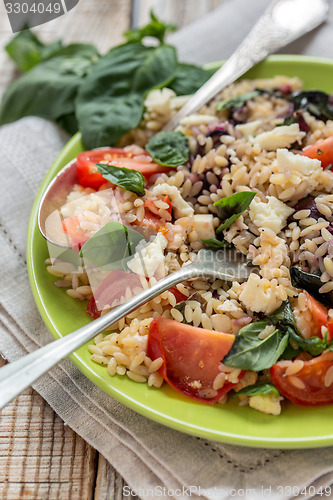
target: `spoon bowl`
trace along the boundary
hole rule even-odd
[[[76,159],[74,159],[61,169],[48,186],[40,202],[38,213],[38,227],[43,237],[50,243],[65,248],[70,247],[69,238],[61,231],[61,220],[58,210],[66,201],[67,196],[73,188],[74,185],[78,183],[78,179],[76,169]]]

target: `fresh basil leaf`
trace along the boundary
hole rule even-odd
[[[231,399],[233,399],[241,395],[253,396],[258,395],[265,395],[272,394],[276,397],[279,397],[279,392],[277,388],[271,383],[265,382],[258,382],[258,383],[247,386],[240,390],[236,393],[233,395]]]
[[[270,321],[275,325],[279,327],[284,327],[289,326],[294,328],[296,324],[295,319],[289,300],[284,301],[279,308],[268,316],[269,321]]]
[[[65,115],[74,113],[74,101],[79,87],[90,70],[97,55],[96,49],[92,50],[90,45],[89,52],[82,54],[81,44],[76,55],[75,50],[70,58],[65,55],[60,55],[46,60],[39,63],[18,79],[11,84],[5,92],[3,98],[0,111],[0,124],[9,123],[26,116],[38,116],[49,119],[57,119]]]
[[[293,102],[295,110],[304,109],[317,118],[325,121],[333,119],[333,106],[330,100],[330,96],[324,92],[315,90],[310,91],[300,91],[296,92],[291,95],[291,101]]]
[[[80,87],[76,101],[76,114],[82,134],[83,143],[89,149],[101,146],[112,145],[127,132],[138,126],[142,118],[144,97],[149,90],[166,86],[173,77],[177,68],[177,61],[174,47],[167,45],[161,45],[157,47],[147,47],[139,43],[130,43],[113,48],[105,56],[101,57]]]
[[[219,227],[216,232],[219,233],[224,229],[230,226],[234,221],[238,219],[243,212],[248,208],[256,193],[247,191],[243,191],[221,199],[214,203],[214,206],[216,206],[218,211],[218,215],[220,219],[225,220]]]
[[[81,257],[88,260],[104,270],[108,270],[124,268],[125,270],[124,259],[134,254],[136,245],[144,238],[141,234],[133,229],[115,221],[111,221],[105,225],[90,238],[82,247],[80,253]]]
[[[262,340],[258,336],[270,323],[266,321],[258,321],[245,326],[239,331],[231,348],[227,355],[222,360],[225,365],[246,370],[258,371],[270,368],[276,363],[284,351],[287,345],[289,339],[289,335],[284,333],[277,329],[269,336]]]
[[[27,71],[44,59],[48,58],[62,46],[62,42],[58,40],[46,46],[30,29],[25,29],[14,36],[11,40],[5,47],[5,49],[20,71],[24,72]]]
[[[125,37],[129,43],[137,42],[141,42],[145,37],[153,37],[157,39],[161,42],[163,42],[166,34],[176,30],[176,25],[169,23],[164,23],[160,20],[157,17],[151,9],[150,14],[150,22],[146,25],[142,27],[126,31],[124,34]]]
[[[287,330],[291,337],[301,349],[308,352],[313,356],[317,356],[327,349],[328,345],[327,339],[323,339],[314,336],[307,339],[302,337],[292,328],[288,326]]]
[[[209,238],[201,241],[208,247],[214,249],[228,248],[232,247],[232,244],[225,240],[223,240],[221,241],[215,238]]]
[[[167,87],[171,89],[178,95],[189,95],[195,93],[208,79],[211,76],[209,72],[202,68],[198,66],[190,64],[184,64],[178,64],[178,65],[175,77],[172,81]]]
[[[217,111],[220,111],[226,109],[233,109],[242,107],[248,101],[255,98],[256,97],[262,93],[260,90],[254,90],[254,91],[243,94],[239,96],[228,99],[225,100],[218,103],[216,107]]]
[[[300,348],[295,349],[291,346],[290,342],[290,338],[288,344],[286,347],[280,358],[282,360],[288,360],[293,359],[297,356],[302,352],[304,351]]]
[[[275,312],[268,316],[268,320],[270,321],[279,328],[287,333],[294,341],[300,349],[309,352],[312,356],[317,356],[327,348],[328,344],[327,338],[312,337],[305,339],[297,325],[291,308],[289,300],[286,300]],[[290,347],[287,346],[286,351],[282,355],[282,359],[289,359],[284,356],[293,357],[292,354],[293,350],[296,356],[298,352]]]
[[[320,277],[314,274],[308,273],[294,266],[293,265],[290,269],[291,282],[294,287],[305,290],[315,298],[315,299],[329,307],[333,307],[333,292],[329,292],[324,294],[320,293],[319,290],[323,285],[320,279]]]
[[[135,193],[142,197],[145,193],[144,185],[145,183],[145,179],[141,172],[123,167],[119,167],[107,164],[96,164],[98,170],[104,178],[113,184],[117,185],[127,190]]]
[[[190,153],[188,137],[179,131],[164,132],[162,131],[154,135],[149,141],[146,146],[146,149],[150,154],[156,163],[165,166],[175,167],[187,163]]]

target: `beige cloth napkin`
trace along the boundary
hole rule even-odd
[[[65,360],[33,386],[66,423],[107,458],[141,499],[161,497],[180,498],[205,498],[214,499],[245,498],[250,500],[295,498],[293,487],[315,487],[303,491],[299,498],[314,498],[313,492],[333,483],[333,449],[291,451],[252,449],[220,444],[183,434],[146,419],[112,399],[82,375],[69,361]],[[34,303],[28,281],[25,256],[27,224],[31,207],[41,181],[68,138],[53,124],[37,118],[27,118],[0,129],[0,257],[2,265],[0,295],[0,351],[8,360],[12,361],[52,340],[41,319]],[[267,3],[263,0],[229,0],[224,6],[197,23],[172,36],[173,42],[178,45],[183,59],[189,60],[191,55],[201,62],[226,57],[246,32]],[[307,36],[294,50],[329,56],[328,50],[332,47],[332,25],[328,24],[322,31]]]

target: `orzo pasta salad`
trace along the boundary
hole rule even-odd
[[[246,282],[195,279],[176,286],[130,314],[95,338],[89,348],[92,360],[103,365],[110,375],[124,375],[135,381],[159,388],[165,382],[189,397],[208,404],[224,403],[230,398],[238,398],[239,403],[273,415],[280,415],[283,398],[300,405],[333,404],[333,196],[333,102],[331,96],[319,91],[304,91],[298,78],[276,77],[263,80],[244,80],[229,87],[198,113],[184,119],[176,132],[159,132],[187,98],[177,96],[170,89],[152,90],[146,98],[144,118],[139,127],[123,137],[116,148],[103,148],[82,153],[76,159],[78,181],[62,209],[62,230],[81,259],[80,267],[49,257],[48,271],[57,277],[56,286],[63,287],[74,300],[87,300],[87,314],[97,318],[170,273],[194,261],[199,250],[205,246],[217,250],[233,247],[260,271],[251,274]]]

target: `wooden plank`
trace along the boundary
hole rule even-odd
[[[139,498],[135,495],[127,495],[129,494],[124,495],[124,488],[126,484],[122,478],[115,470],[105,459],[101,454],[99,454],[97,476],[96,481],[95,494],[94,498],[97,500],[121,500],[124,498],[131,500],[135,500]]]
[[[67,426],[61,420],[41,397],[30,388],[0,412],[0,498],[7,500],[16,500],[20,498],[35,500],[43,499],[54,500],[91,500],[94,496],[94,491],[97,466],[97,452]]]

